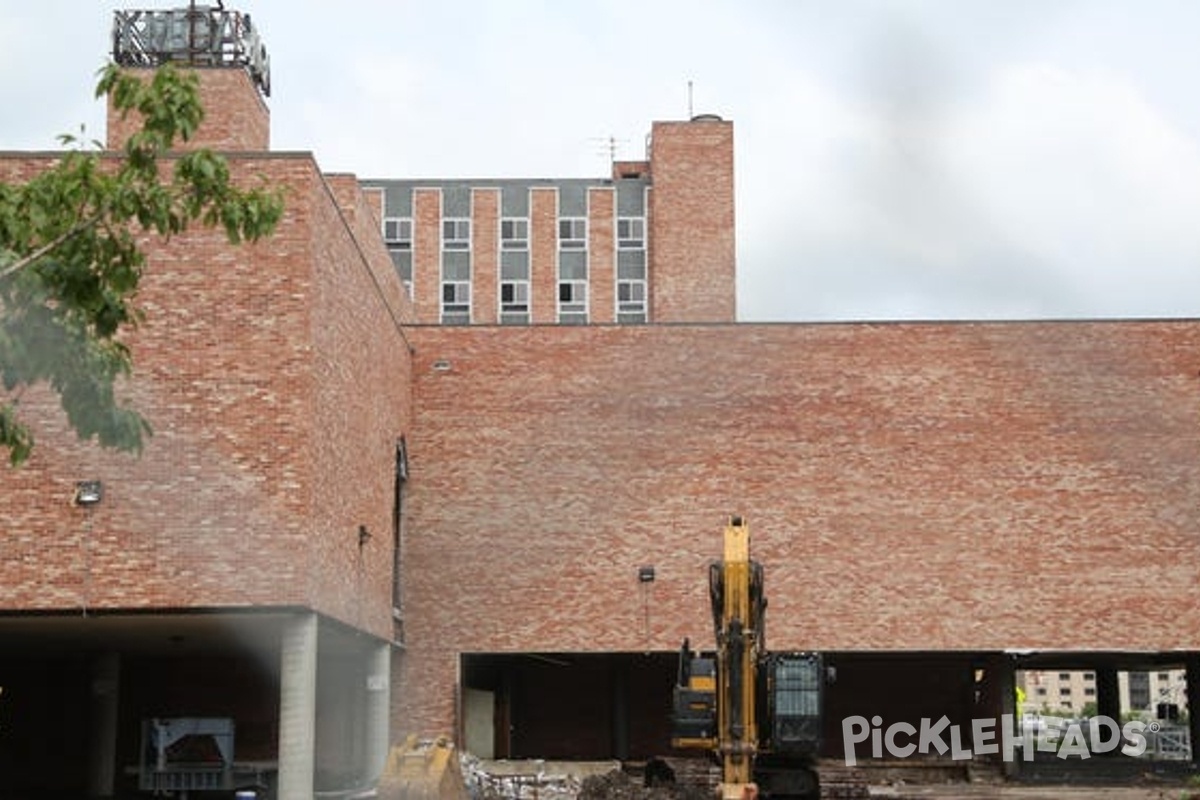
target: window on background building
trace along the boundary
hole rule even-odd
[[[1064,672],[1060,672],[1058,675],[1058,679],[1061,681],[1065,681],[1070,680],[1071,677],[1070,673]]]
[[[471,223],[469,219],[455,218],[443,219],[442,228],[442,250],[470,250]]]
[[[1084,687],[1084,696],[1092,697],[1096,695],[1096,687]]]
[[[1083,677],[1085,681],[1095,681],[1095,672],[1086,672]]]
[[[442,324],[470,324],[470,283],[463,281],[442,281]]]
[[[643,323],[647,321],[647,291],[645,250],[641,249],[618,249],[616,274],[617,322],[622,323]]]
[[[503,218],[501,222],[501,248],[505,250],[528,250],[529,245],[528,220],[524,218]]]
[[[1041,696],[1047,696],[1047,688],[1043,686],[1038,686],[1036,689],[1036,695]]]
[[[557,312],[559,322],[565,324],[586,324],[588,320],[588,275],[587,252],[575,250],[567,250],[559,252]]]
[[[586,249],[587,243],[587,219],[581,217],[559,218],[559,249]]]
[[[619,280],[617,285],[618,317],[618,322],[629,323],[645,322],[646,309],[646,285],[644,280]]]
[[[471,253],[460,250],[449,250],[442,253],[441,292],[441,321],[445,324],[470,324],[471,282]]]
[[[1156,674],[1159,681],[1170,681],[1170,674],[1167,672],[1160,672]]]
[[[528,322],[529,304],[529,294],[530,286],[528,281],[505,281],[501,283],[501,322]]]
[[[558,300],[559,322],[566,324],[587,324],[587,281],[572,280],[574,281],[559,281],[559,287]]]
[[[1071,694],[1071,689],[1068,687],[1060,687],[1059,693],[1061,697],[1069,697]]]
[[[412,248],[412,218],[388,217],[383,219],[383,237],[389,248],[408,250]]]
[[[645,249],[645,219],[641,217],[623,217],[617,219],[617,243],[618,249]]]
[[[500,324],[528,324],[530,320],[530,277],[529,254],[527,250],[507,250],[500,253]]]
[[[403,217],[386,217],[383,221],[383,237],[394,266],[411,300],[413,296],[412,239],[412,219]]]

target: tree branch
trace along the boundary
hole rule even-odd
[[[102,219],[102,215],[98,213],[92,217],[80,222],[54,239],[39,248],[0,270],[0,280],[25,268],[45,256],[64,243],[75,236],[94,226]]]

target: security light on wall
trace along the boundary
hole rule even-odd
[[[652,566],[644,566],[639,568],[638,573],[638,578],[639,582],[644,583],[654,582],[655,578],[655,568]]]
[[[76,482],[74,499],[74,503],[80,506],[89,507],[100,503],[103,497],[103,486],[101,481],[97,480],[89,480]]]

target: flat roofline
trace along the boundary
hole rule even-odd
[[[438,323],[409,323],[404,327],[460,330],[481,329],[577,329],[600,328],[611,329],[668,328],[695,328],[814,327],[854,326],[863,327],[982,327],[987,326],[1002,327],[1042,325],[1068,326],[1097,325],[1121,325],[1125,326],[1157,324],[1200,325],[1200,317],[1102,317],[1074,318],[1055,318],[968,319],[964,318],[930,319],[886,319],[786,320],[767,321],[751,320],[723,321],[675,321],[635,323],[602,322],[573,325],[550,322],[541,322],[522,324],[474,323],[462,325],[450,325]]]

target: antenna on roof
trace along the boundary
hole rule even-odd
[[[590,140],[596,145],[598,154],[607,156],[611,166],[617,159],[618,146],[626,140],[619,139],[611,134],[606,137],[595,137]]]
[[[687,119],[691,119],[694,115],[693,106],[693,81],[689,79],[687,82]]]

